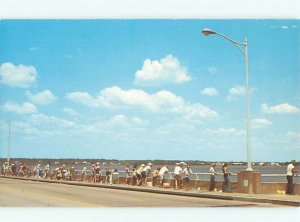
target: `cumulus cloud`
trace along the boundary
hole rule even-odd
[[[36,67],[30,66],[21,65],[15,66],[14,64],[10,63],[4,63],[0,65],[0,83],[3,84],[13,87],[27,88],[31,86],[36,80],[37,76],[37,72],[35,68]]]
[[[300,140],[300,133],[298,132],[291,132],[291,131],[287,133],[287,135],[288,137]]]
[[[145,123],[145,121],[140,118],[135,116],[136,117],[132,117],[132,122],[138,125],[144,125]]]
[[[63,110],[63,112],[64,112],[71,116],[77,116],[80,114],[74,110],[75,109],[65,107]]]
[[[1,108],[6,111],[8,112],[12,112],[18,114],[29,114],[36,113],[37,111],[37,109],[35,105],[30,103],[26,102],[22,104],[20,104],[12,102],[6,102]]]
[[[205,135],[206,134],[213,135],[226,135],[239,136],[243,136],[245,135],[245,131],[243,130],[238,130],[234,128],[221,128],[217,129],[208,129],[204,130]]]
[[[217,117],[217,112],[216,112],[205,106],[198,103],[194,103],[194,104],[184,100],[182,97],[176,95],[169,91],[163,90],[158,92],[154,94],[149,94],[141,90],[133,90],[135,89],[125,91],[117,87],[114,87],[103,90],[101,93],[102,100],[114,105],[123,104],[127,106],[136,107],[140,107],[149,110],[153,112],[166,112],[185,115],[183,116],[188,119],[195,118],[204,118]]]
[[[77,102],[84,105],[92,107],[98,107],[100,105],[98,101],[92,97],[92,96],[85,92],[72,92],[67,94],[66,94],[65,98],[71,101]]]
[[[194,118],[214,118],[218,116],[217,112],[199,103],[193,103],[186,101],[181,97],[176,95],[169,91],[163,90],[153,94],[149,94],[142,90],[133,89],[125,90],[115,86],[114,87],[106,88],[101,91],[100,92],[97,97],[94,98],[87,93],[81,92],[75,92],[67,94],[66,97],[68,99],[88,106],[97,107],[125,108],[139,108],[147,110],[151,112],[164,112],[178,114],[182,114],[184,117],[189,119]]]
[[[138,130],[142,129],[146,126],[147,122],[147,121],[140,118],[136,116],[132,117],[128,117],[122,114],[118,114],[111,117],[94,122],[90,124],[83,125],[82,124],[78,130],[83,133],[108,133],[113,132],[109,130],[113,130],[114,133],[120,131],[121,128],[124,133],[124,129],[125,127],[127,132],[132,132],[132,130]]]
[[[290,27],[286,25],[282,25],[280,26],[271,26],[271,28],[276,29],[287,29]]]
[[[292,113],[296,113],[300,112],[300,109],[294,106],[288,104],[288,103],[284,103],[282,104],[270,107],[266,104],[262,104],[261,107],[261,109],[263,113],[274,114],[287,113],[285,114]]]
[[[253,119],[252,122],[252,127],[255,128],[260,128],[271,125],[273,123],[269,121],[270,120],[259,118],[261,119],[257,118],[259,119]]]
[[[241,96],[245,95],[245,87],[243,86],[238,86],[240,85],[236,86],[230,89],[229,92],[228,97],[227,95],[227,100],[231,101],[234,100],[238,99]]]
[[[28,91],[26,91],[26,94],[29,100],[34,103],[44,105],[52,103],[56,100],[56,98],[52,93],[50,90],[45,90],[41,92],[34,95]]]
[[[17,133],[28,134],[30,135],[34,134],[38,134],[39,132],[39,130],[35,127],[31,126],[29,123],[23,122],[14,121],[12,124],[13,131]]]
[[[214,88],[210,87],[208,88],[204,88],[201,92],[201,94],[209,96],[213,96],[218,95],[218,91]]]
[[[186,68],[182,66],[177,58],[172,55],[168,55],[159,61],[156,60],[152,61],[150,59],[146,59],[141,70],[138,70],[135,74],[135,84],[142,85],[156,85],[170,83],[178,84],[186,82],[191,80],[191,78],[188,74]]]
[[[47,127],[48,128],[62,128],[60,127],[67,128],[74,127],[76,124],[72,121],[67,120],[53,116],[49,116],[39,113],[40,114],[35,114],[31,115],[30,120],[30,122],[36,125],[40,125],[44,126],[46,123]]]

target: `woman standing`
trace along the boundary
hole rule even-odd
[[[231,174],[228,170],[228,163],[224,163],[223,168],[224,179],[223,186],[223,192],[228,192],[230,193],[231,191],[229,177],[230,173]]]

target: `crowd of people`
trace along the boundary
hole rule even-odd
[[[86,163],[80,171],[73,166],[67,168],[65,164],[55,168],[52,168],[48,162],[43,168],[40,163],[30,167],[27,163],[15,162],[9,165],[9,162],[3,162],[1,169],[1,174],[5,176],[12,176],[31,177],[39,179],[51,179],[73,181],[71,180],[85,181],[88,175],[88,181],[92,183],[104,183],[115,184],[119,183],[119,173],[117,169],[110,169],[110,164],[104,162],[102,167],[100,162],[94,163],[88,171]],[[153,164],[151,163],[137,165],[133,165],[130,171],[130,163],[125,164],[124,172],[125,182],[127,185],[138,186],[146,185],[155,187],[159,182],[159,187],[169,188],[173,186],[175,190],[182,189],[184,188],[186,191],[190,189],[190,177],[193,173],[189,165],[184,162],[179,162],[175,164],[174,172],[170,172],[168,164],[153,169]],[[233,173],[230,172],[228,163],[224,163],[222,167],[222,172],[216,172],[216,163],[212,163],[208,171],[210,175],[210,181],[208,189],[210,191],[217,191],[216,184],[216,175],[219,174],[224,176],[222,191],[225,192],[231,192],[229,176]],[[298,170],[295,170],[295,161],[291,161],[287,168],[287,194],[294,194],[293,183],[293,177]],[[166,179],[170,179],[169,174],[173,175],[172,183],[166,183]]]
[[[32,177],[38,179],[47,179],[64,180],[71,181],[75,179],[75,174],[78,181],[85,181],[87,174],[89,177],[88,181],[94,183],[106,183],[115,184],[119,182],[119,174],[117,169],[110,169],[110,165],[106,163],[104,164],[102,170],[100,162],[92,164],[89,175],[86,163],[81,170],[75,170],[74,166],[67,168],[65,164],[52,169],[49,163],[42,167],[40,163],[30,167],[25,163],[13,163],[10,165],[6,161],[2,167],[2,175],[23,176]],[[158,182],[160,187],[171,186],[170,183],[165,183],[169,172],[174,174],[174,189],[181,189],[184,185],[185,190],[189,190],[190,184],[190,176],[192,171],[189,165],[183,162],[177,163],[176,164],[174,172],[170,172],[168,165],[166,165],[153,169],[153,164],[151,163],[137,165],[133,165],[132,170],[130,170],[130,164],[127,163],[124,170],[125,176],[125,183],[129,185],[138,186],[147,185],[155,187]]]

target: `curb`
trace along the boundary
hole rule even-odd
[[[35,182],[52,183],[70,185],[81,186],[113,189],[143,192],[162,194],[171,195],[183,196],[203,198],[217,199],[224,200],[228,200],[243,201],[259,203],[268,203],[282,205],[300,207],[300,202],[296,201],[284,200],[273,199],[261,198],[252,197],[238,196],[234,196],[214,194],[200,193],[191,193],[180,191],[166,190],[160,189],[156,189],[144,187],[130,187],[114,185],[100,184],[90,184],[82,182],[52,180],[46,179],[24,178],[20,177],[2,176],[0,174],[0,178],[14,179],[18,180],[33,181]]]

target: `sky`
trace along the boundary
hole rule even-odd
[[[248,41],[249,62],[250,101],[252,161],[288,161],[300,156],[300,43],[300,20],[183,20],[179,19],[167,20],[51,20],[0,20],[0,157],[7,157],[8,149],[8,121],[11,121],[11,156],[29,158],[94,158],[125,159],[161,159],[221,161],[246,161],[246,135],[245,66],[244,54],[228,41],[217,35],[203,36],[200,31],[206,28],[210,28],[239,42]]]

